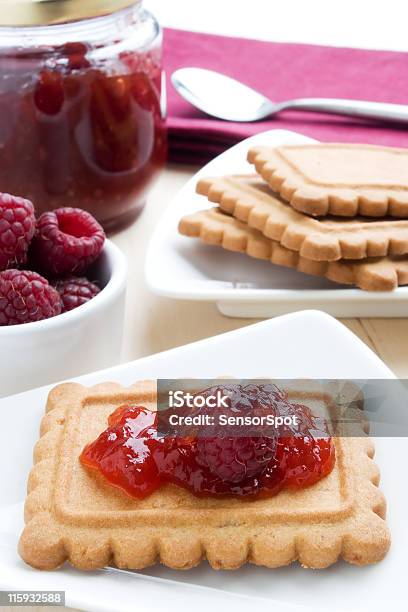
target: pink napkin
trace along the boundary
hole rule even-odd
[[[408,147],[408,132],[406,128],[326,115],[286,111],[275,118],[255,123],[231,123],[210,118],[192,107],[177,94],[170,82],[170,74],[179,67],[194,66],[217,70],[242,81],[277,101],[300,97],[339,97],[408,104],[408,54],[400,52],[362,50],[295,44],[266,42],[166,29],[164,37],[164,63],[168,81],[168,120],[170,151],[170,161],[203,164],[243,138],[268,129],[290,129],[323,141],[359,142]]]

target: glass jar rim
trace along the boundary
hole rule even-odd
[[[0,27],[20,27],[53,25],[67,23],[109,15],[124,9],[141,4],[142,0],[21,0],[0,0]]]

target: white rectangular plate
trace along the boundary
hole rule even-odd
[[[210,246],[178,234],[177,226],[181,217],[201,209],[215,206],[205,198],[195,193],[195,186],[199,177],[229,174],[254,173],[253,166],[246,162],[246,153],[251,146],[263,144],[274,146],[312,142],[311,138],[289,131],[271,130],[246,139],[217,157],[199,171],[180,191],[161,218],[149,245],[145,269],[146,281],[153,292],[171,298],[215,301],[220,311],[226,316],[253,317],[269,317],[306,308],[318,308],[334,316],[349,317],[397,317],[406,316],[408,300],[408,287],[401,287],[392,292],[368,292],[334,283],[325,279],[308,275],[264,261],[256,260],[242,254],[228,252],[216,246]]]
[[[213,571],[204,563],[196,569],[182,572],[156,567],[140,572],[101,571],[82,573],[66,566],[58,571],[39,572],[25,565],[16,552],[18,537],[23,525],[22,511],[27,477],[32,461],[32,449],[38,437],[38,431],[49,387],[45,387],[0,400],[1,424],[0,465],[0,589],[49,589],[66,591],[67,605],[86,610],[109,611],[177,612],[188,609],[205,612],[211,609],[238,612],[254,608],[291,612],[305,610],[332,612],[337,610],[381,612],[396,603],[395,609],[408,609],[405,581],[406,553],[408,549],[408,489],[406,485],[406,439],[376,439],[377,461],[382,473],[382,487],[389,504],[389,522],[393,539],[391,551],[381,564],[360,568],[341,562],[323,571],[305,570],[296,565],[276,570],[247,566],[235,571]],[[143,377],[214,377],[227,374],[235,377],[388,378],[394,376],[375,354],[345,327],[324,313],[308,311],[284,316],[77,379],[87,386],[112,379],[127,386]]]

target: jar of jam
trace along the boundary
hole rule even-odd
[[[160,28],[152,15],[145,11],[140,0],[4,0],[0,14],[0,191],[22,196],[32,200],[38,213],[63,206],[73,206],[88,210],[109,230],[125,226],[135,219],[144,203],[148,187],[166,159],[166,136],[162,105],[162,37]]]

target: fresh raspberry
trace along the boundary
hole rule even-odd
[[[78,307],[92,299],[100,292],[100,288],[95,284],[91,282],[85,277],[78,277],[72,276],[65,279],[57,281],[54,286],[56,288],[60,295],[62,303],[62,312],[66,312]]]
[[[10,269],[0,273],[0,326],[13,325],[37,321],[55,316],[61,313],[61,300],[59,294],[54,288],[49,285],[48,281],[35,272]]]
[[[95,261],[103,247],[105,236],[103,229],[90,213],[79,209],[66,207],[42,214],[37,221],[37,229],[34,236],[30,253],[35,269],[47,276],[56,277],[74,274],[79,274]]]
[[[206,465],[212,472],[224,481],[235,483],[254,476],[263,471],[275,455],[277,443],[277,438],[263,437],[229,437],[199,438],[198,443],[199,461]]]
[[[10,265],[17,266],[24,264],[26,260],[27,252],[35,231],[35,217],[33,204],[28,200],[7,194],[0,193],[0,271],[7,269]]]

